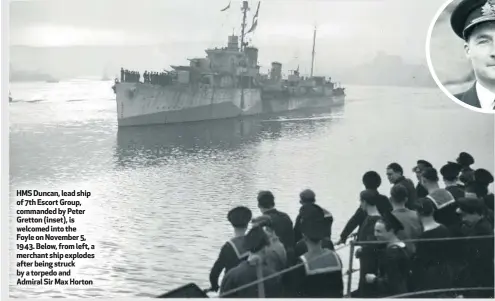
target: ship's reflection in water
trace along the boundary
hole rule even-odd
[[[281,116],[272,116],[261,118],[254,117],[250,118],[206,121],[178,124],[156,125],[133,127],[123,127],[118,129],[117,136],[116,158],[118,166],[125,167],[149,166],[165,164],[169,161],[191,156],[200,157],[210,157],[219,152],[234,152],[248,146],[253,146],[264,140],[281,138],[283,135],[292,134],[300,127],[304,127],[304,133],[315,131],[320,123],[326,123],[334,119],[334,114],[339,112],[332,112],[328,110],[320,113],[307,112]]]

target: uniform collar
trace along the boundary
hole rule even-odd
[[[492,111],[493,109],[495,98],[495,93],[492,92],[483,86],[477,80],[476,85],[476,90],[479,101],[482,109],[488,111]]]

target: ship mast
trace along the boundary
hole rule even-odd
[[[310,77],[313,77],[314,60],[315,58],[315,49],[316,33],[316,25],[314,29],[313,42],[312,54],[311,65],[311,72]]]
[[[240,47],[241,53],[244,49],[244,42],[245,34],[246,20],[247,11],[249,10],[248,1],[243,1],[243,6],[241,9],[243,12],[243,20],[241,26],[242,27],[241,34],[241,43]]]

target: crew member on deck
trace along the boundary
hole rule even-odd
[[[461,152],[456,160],[456,161],[461,167],[461,173],[459,179],[463,184],[474,181],[474,171],[470,166],[475,163],[474,159],[470,154],[465,152]]]
[[[350,218],[340,235],[340,239],[337,244],[345,243],[349,235],[353,232],[356,227],[360,227],[364,221],[366,217],[366,212],[359,206],[354,214],[351,218]],[[366,190],[372,190],[379,194],[378,189],[381,184],[381,178],[379,174],[375,171],[369,171],[364,174],[362,178],[362,182]],[[389,212],[392,210],[392,206],[387,198],[382,198],[376,205],[379,212],[383,215],[384,212]]]
[[[410,275],[410,254],[407,250],[405,243],[398,238],[397,233],[404,229],[402,223],[392,214],[388,213],[375,223],[375,237],[379,240],[385,242],[387,245],[380,255],[378,273],[376,274],[370,273],[365,276],[367,282],[374,285],[380,296],[384,297],[407,293],[408,291],[408,279]]]
[[[220,253],[210,272],[210,282],[212,290],[215,291],[219,290],[218,279],[221,273],[225,268],[225,274],[231,269],[247,258],[249,254],[245,244],[245,234],[249,223],[252,217],[251,209],[241,206],[233,209],[229,212],[227,217],[234,229],[235,236],[224,244],[220,251]]]
[[[238,265],[226,273],[222,281],[221,289],[221,296],[225,298],[258,298],[261,290],[266,298],[279,298],[283,296],[284,292],[281,276],[269,277],[276,272],[269,266],[265,264],[266,256],[266,249],[269,244],[269,239],[264,231],[261,227],[254,227],[248,233],[245,240],[247,249],[249,250],[249,257]],[[268,278],[262,282],[253,284],[256,280]],[[249,284],[252,284],[247,287],[240,289],[239,288]],[[237,289],[239,291],[231,292]]]
[[[465,268],[460,278],[460,287],[493,287],[494,279],[494,242],[493,238],[494,232],[493,227],[484,216],[485,208],[483,200],[476,198],[461,198],[459,202],[458,212],[461,216],[463,223],[462,232],[465,237],[480,236],[490,236],[489,238],[465,240],[460,243],[464,250]],[[490,292],[471,292],[469,297],[486,298],[493,298],[493,290]]]
[[[457,6],[452,13],[450,18],[452,28],[455,34],[464,40],[464,50],[468,59],[469,59],[476,79],[475,83],[466,92],[455,95],[455,97],[470,107],[480,109],[486,113],[493,113],[495,109],[495,71],[493,66],[495,65],[495,57],[493,51],[493,45],[495,38],[495,2],[492,0],[463,0]]]
[[[415,202],[417,198],[416,190],[413,182],[409,179],[404,177],[403,172],[403,168],[397,163],[392,163],[387,166],[386,173],[390,183],[394,185],[400,184],[406,188],[408,193],[407,198],[406,208],[414,210],[415,206]]]
[[[427,197],[428,191],[422,186],[421,181],[421,174],[424,169],[431,167],[433,167],[431,163],[425,160],[422,160],[422,159],[417,161],[417,165],[413,168],[413,172],[415,172],[418,182],[416,186],[416,190],[417,198]]]
[[[261,213],[270,217],[271,221],[271,225],[275,232],[278,237],[286,249],[287,255],[288,260],[291,261],[293,257],[295,244],[294,239],[293,223],[289,216],[285,213],[277,210],[275,207],[275,198],[273,194],[269,191],[260,191],[257,199],[258,203],[258,207]]]
[[[308,204],[315,204],[316,202],[315,193],[310,189],[306,189],[300,193],[300,203],[303,207]],[[301,216],[299,213],[295,220],[294,229],[294,236],[296,243],[302,239],[302,233],[300,229],[300,224]],[[327,223],[328,228],[327,237],[329,239],[331,239],[331,229],[333,222],[333,217],[331,213],[320,206],[324,213],[324,217]]]
[[[445,185],[445,189],[451,193],[455,200],[457,200],[465,195],[465,192],[462,186],[458,184],[459,174],[462,167],[458,164],[453,162],[449,162],[440,169],[440,171]]]
[[[289,295],[293,298],[343,298],[342,261],[336,252],[322,247],[321,240],[326,236],[327,230],[327,224],[320,214],[306,218],[303,218],[301,222],[301,229],[308,251],[297,259],[296,264],[298,267],[285,275],[286,287],[289,288]]]
[[[301,224],[304,219],[312,219],[310,218],[317,219],[322,219],[326,225],[325,229],[327,229],[327,231],[324,238],[322,238],[321,243],[323,248],[331,250],[334,250],[334,246],[329,235],[329,230],[328,220],[323,209],[319,206],[313,203],[304,205],[300,209],[299,214],[300,220],[299,229],[301,229]],[[295,259],[301,256],[307,252],[307,245],[303,237],[296,243],[295,252]],[[302,235],[302,229],[300,234]]]
[[[378,270],[378,257],[381,247],[379,244],[367,244],[356,250],[356,256],[360,262],[360,278],[357,292],[353,292],[353,297],[372,298],[377,296],[374,286],[366,282],[365,275],[370,273],[372,274],[376,274]],[[376,204],[379,202],[380,198],[384,198],[388,201],[387,197],[382,195],[378,195],[371,190],[363,190],[360,195],[361,208],[366,211],[367,215],[361,227],[360,227],[356,241],[360,242],[365,241],[376,241],[376,238],[374,234],[375,224],[381,217],[377,209]]]
[[[434,215],[436,221],[441,224],[445,225],[450,231],[454,233],[459,232],[455,229],[460,225],[460,219],[456,213],[457,205],[454,198],[451,193],[447,190],[439,187],[439,180],[437,171],[433,168],[428,168],[423,171],[422,176],[422,183],[427,189],[429,193],[427,198],[433,201],[436,208]]]

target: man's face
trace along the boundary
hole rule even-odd
[[[400,178],[401,174],[392,170],[393,169],[387,169],[386,172],[387,177],[390,183],[393,184]]]
[[[485,22],[474,28],[467,41],[465,44],[465,49],[466,55],[471,62],[472,66],[478,80],[495,85],[495,22]]]

